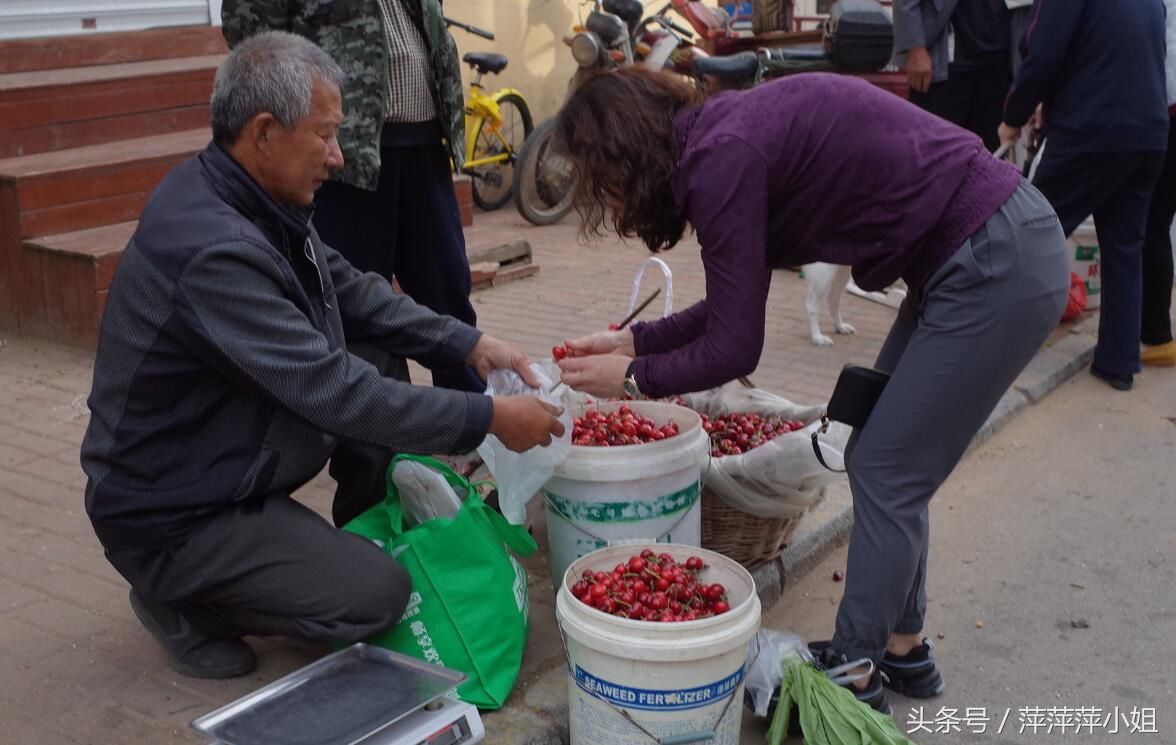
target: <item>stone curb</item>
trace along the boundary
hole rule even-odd
[[[847,539],[852,525],[852,501],[847,481],[840,481],[826,488],[824,498],[803,518],[787,548],[777,559],[754,568],[752,573],[764,610],[771,608],[782,596],[784,588],[804,575]],[[1087,366],[1093,354],[1094,337],[1084,332],[1092,321],[1088,319],[1070,334],[1039,353],[1003,397],[970,446],[969,451],[987,440],[1020,413],[1039,401]],[[488,727],[493,726],[498,734],[507,733],[509,738],[493,740],[528,745],[559,745],[567,742],[568,732],[566,689],[567,671],[557,667],[528,682],[527,691],[517,691],[510,707],[485,717]]]

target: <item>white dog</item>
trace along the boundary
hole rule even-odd
[[[854,327],[844,322],[840,313],[841,299],[846,290],[851,274],[851,267],[824,263],[811,263],[803,266],[803,273],[808,290],[805,306],[809,322],[811,342],[816,346],[828,346],[833,344],[832,339],[821,333],[819,321],[820,306],[826,299],[836,332],[840,334],[855,334]]]

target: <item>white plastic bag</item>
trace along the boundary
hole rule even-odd
[[[503,514],[510,523],[520,525],[525,521],[527,503],[553,475],[555,466],[562,462],[570,454],[572,422],[570,411],[566,408],[559,418],[566,431],[562,437],[554,438],[549,446],[536,446],[522,453],[511,451],[495,436],[489,434],[478,447],[477,451],[494,477],[497,485],[500,506]],[[514,370],[493,370],[488,377],[486,394],[492,397],[514,395],[531,395],[554,405],[562,406],[557,390],[551,394],[552,376],[544,365],[532,363],[531,369],[541,384],[538,389],[530,389]]]
[[[751,413],[805,422],[803,429],[781,435],[743,454],[712,458],[703,478],[705,486],[733,508],[766,519],[780,519],[800,515],[819,499],[821,488],[839,479],[841,475],[822,466],[814,454],[811,436],[819,427],[823,407],[799,405],[774,394],[758,389],[747,389],[735,381],[714,390],[682,396],[685,406],[710,417],[733,413]],[[831,423],[829,431],[819,436],[822,454],[828,464],[835,468],[844,468],[844,451],[852,429],[839,423]]]
[[[745,681],[745,697],[750,699],[755,715],[762,718],[768,715],[772,697],[783,681],[783,661],[787,656],[796,655],[807,661],[811,661],[812,657],[807,644],[800,636],[790,632],[762,628],[748,643],[748,669]]]
[[[440,473],[419,462],[406,460],[397,462],[392,474],[392,479],[399,493],[404,514],[414,526],[439,517],[451,518],[456,516],[462,505],[464,495],[459,495]]]

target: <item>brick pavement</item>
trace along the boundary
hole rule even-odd
[[[12,338],[0,341],[0,721],[4,721],[2,741],[22,745],[73,743],[136,745],[202,742],[187,728],[190,720],[325,653],[324,646],[255,639],[261,665],[255,675],[232,681],[195,681],[172,674],[160,651],[130,613],[125,584],[104,559],[83,511],[83,483],[76,453],[86,424],[92,360],[88,353],[43,342]],[[576,244],[574,221],[541,229],[527,225],[513,212],[478,216],[479,240],[527,238],[542,270],[534,277],[476,293],[475,304],[484,330],[519,344],[531,355],[543,355],[562,338],[595,330],[625,314],[633,272],[649,254],[641,247],[608,240],[590,247]],[[893,315],[889,308],[847,295],[842,311],[859,332],[853,337],[837,337],[834,347],[816,348],[807,340],[803,281],[791,272],[779,272],[772,286],[766,350],[754,379],[760,386],[803,401],[818,402],[828,395],[838,370],[847,362],[871,362]],[[536,622],[523,680],[531,679],[557,663],[558,640],[550,618],[551,593],[542,550],[530,562]],[[691,240],[663,256],[674,270],[674,306],[681,309],[704,293],[697,245]],[[323,474],[298,493],[301,499],[325,514],[329,511],[331,481]],[[647,272],[647,287],[661,282],[660,272]],[[660,309],[660,299],[644,316],[653,318]]]

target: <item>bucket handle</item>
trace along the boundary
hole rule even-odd
[[[579,530],[600,542],[606,547],[631,543],[648,543],[651,539],[647,538],[631,539],[611,539],[600,536],[578,523],[552,501],[550,497],[545,490],[543,494],[546,505],[557,515]],[[702,480],[700,479],[698,497],[682,510],[678,519],[657,538],[652,539],[655,543],[678,528],[701,498]]]
[[[711,731],[707,732],[701,731],[658,738],[636,722],[628,711],[617,706],[594,691],[587,692],[602,702],[658,745],[690,745],[694,743],[713,742],[715,738],[715,734],[728,712],[738,690],[737,687],[727,695],[727,700],[720,715]],[[566,636],[562,624],[557,623],[564,653],[568,674],[574,678],[571,659],[566,640]],[[747,666],[745,661],[744,671],[746,675]]]

